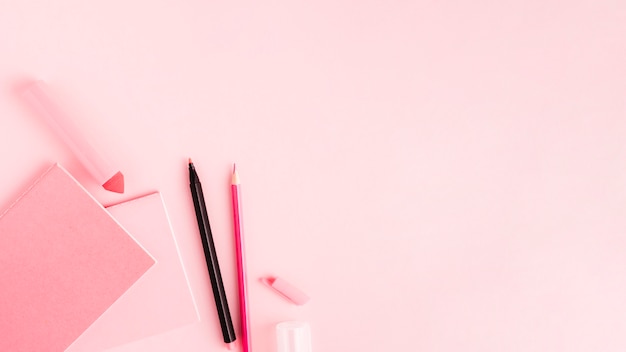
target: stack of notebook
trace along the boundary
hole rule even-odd
[[[68,172],[58,165],[53,165],[38,178],[0,217],[0,331],[0,351],[99,351],[170,330],[198,321],[199,317],[162,199],[158,192],[107,208],[101,206]]]

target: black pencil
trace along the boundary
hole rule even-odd
[[[201,184],[194,166],[192,160],[189,158],[189,168],[190,186],[200,233],[214,297],[225,344],[230,344],[236,340],[235,332],[232,321],[224,288],[218,260],[210,226],[202,189]]]

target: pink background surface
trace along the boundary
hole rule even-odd
[[[274,351],[274,325],[282,320],[301,319],[312,323],[314,351],[623,351],[626,347],[626,143],[626,3],[617,0],[447,1],[272,1],[268,2],[5,0],[0,1],[0,147],[4,172],[0,173],[0,206],[7,206],[38,170],[51,161],[60,161],[103,203],[114,203],[158,188],[164,196],[198,303],[202,323],[113,350],[117,352],[146,351],[220,351],[223,347],[188,188],[185,160],[191,155],[202,178],[231,309],[236,317],[236,279],[228,181],[232,162],[237,162],[243,184],[243,206],[248,254],[253,345],[256,351]],[[13,89],[22,79],[42,76],[73,104],[81,130],[126,173],[127,193],[121,196],[99,189],[59,139],[16,98]],[[313,299],[304,307],[291,306],[256,279],[269,274],[279,275],[306,291]]]

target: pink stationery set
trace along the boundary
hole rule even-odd
[[[109,207],[105,209],[62,167],[56,164],[45,171],[0,218],[0,321],[0,351],[98,351],[164,332],[199,321],[199,317],[160,193],[155,193]]]
[[[53,164],[39,175],[24,175],[34,181],[10,207],[0,214],[0,345],[0,351],[100,351],[171,330],[199,321],[199,315],[180,256],[178,246],[160,193],[156,192],[105,208],[75,179],[61,165]],[[123,193],[123,176],[81,138],[46,91],[43,83],[37,82],[29,86],[24,93],[25,100],[56,130],[94,177],[108,190]]]
[[[11,206],[0,215],[0,347],[0,351],[62,351],[73,352],[100,351],[175,329],[199,321],[199,315],[181,259],[178,247],[161,194],[156,192],[131,199],[105,208],[67,171],[58,164],[52,164],[40,175],[26,175],[35,180]],[[56,131],[98,183],[111,192],[124,193],[124,179],[122,173],[105,160],[78,132],[43,82],[33,82],[23,91],[22,98]],[[190,159],[190,185],[218,313],[225,343],[232,347],[236,339],[220,272],[199,178]],[[236,247],[241,347],[244,352],[251,352],[250,328],[239,175],[233,168],[231,187],[234,232]],[[278,349],[282,352],[310,352],[310,333],[308,324],[300,322],[285,322],[277,326]],[[303,305],[310,299],[306,294],[282,278],[272,277],[262,280],[270,287],[296,305]]]

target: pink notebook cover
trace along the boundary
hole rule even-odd
[[[67,352],[98,351],[158,334],[199,321],[199,316],[180,257],[178,248],[161,195],[157,192],[149,195],[106,208],[156,259],[157,263],[151,268],[118,300],[68,348]]]
[[[156,262],[110,215],[102,206],[59,165],[52,165],[0,218],[0,351],[63,351]]]

